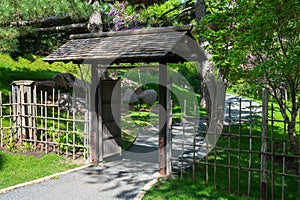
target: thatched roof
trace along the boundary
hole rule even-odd
[[[192,39],[190,32],[192,25],[185,25],[187,26],[173,27],[148,28],[124,31],[95,33],[75,35],[70,36],[71,40],[69,41],[44,59],[47,62],[53,62],[60,61],[67,62],[71,61],[78,63],[95,62],[109,64],[125,62],[129,63],[142,62],[177,62],[187,60],[197,60],[197,56],[193,48],[197,48],[194,44],[190,44]]]

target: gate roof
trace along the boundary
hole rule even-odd
[[[153,62],[176,63],[182,61],[196,61],[199,55],[195,54],[195,45],[194,39],[190,33],[193,25],[187,25],[183,26],[177,26],[153,28],[147,28],[114,32],[105,32],[71,35],[70,40],[51,54],[44,58],[44,61],[52,63],[58,61],[67,62],[72,61],[75,63],[87,63],[95,60],[109,64],[117,63],[129,63],[144,62],[148,63]]]

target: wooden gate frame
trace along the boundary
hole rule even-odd
[[[99,78],[96,68],[99,64],[106,65],[113,65],[116,70],[116,65],[124,69],[131,69],[126,66],[120,66],[119,63],[159,63],[159,104],[161,105],[159,121],[160,132],[159,133],[159,156],[160,160],[159,169],[161,175],[167,175],[167,156],[166,152],[167,138],[167,127],[166,122],[168,117],[165,112],[167,109],[167,96],[166,81],[167,76],[166,63],[176,63],[188,61],[194,61],[198,62],[206,60],[206,56],[199,45],[193,37],[191,33],[192,25],[186,25],[182,26],[177,26],[150,28],[145,28],[125,31],[92,33],[71,35],[69,41],[54,52],[42,60],[50,63],[59,61],[66,62],[71,62],[80,64],[89,62],[92,66],[92,72],[90,94],[90,115],[91,123],[90,127],[91,135],[91,153],[93,163],[98,164],[99,160],[99,130],[101,118],[97,116],[97,107],[98,101],[96,96],[97,84]]]

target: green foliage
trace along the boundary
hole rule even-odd
[[[285,1],[279,0],[267,0],[258,2],[253,0],[249,1],[244,0],[236,2],[232,1],[222,2],[211,0],[208,3],[210,14],[206,15],[202,22],[202,26],[200,30],[200,35],[206,38],[210,44],[206,47],[211,51],[213,61],[223,74],[224,78],[230,85],[238,80],[249,83],[247,85],[243,84],[239,87],[249,87],[252,91],[253,86],[258,85],[254,88],[264,87],[270,90],[271,95],[275,98],[280,108],[281,114],[289,123],[289,137],[294,150],[298,148],[296,144],[296,133],[293,127],[300,108],[300,103],[297,99],[300,92],[300,68],[299,64],[300,50],[299,46],[300,40],[299,34],[300,30],[300,16],[299,1],[289,0]],[[243,88],[251,93],[247,88]]]
[[[141,5],[139,5],[131,7],[131,10],[133,10],[139,21],[144,22],[145,26],[152,27],[162,26],[166,26],[179,25],[188,24],[194,21],[194,16],[191,12],[181,13],[185,8],[193,5],[193,1],[189,0],[188,1],[174,0],[170,0],[157,4],[156,3],[150,6],[145,6],[141,7]]]
[[[92,11],[92,7],[86,1],[76,0],[69,1],[65,0],[22,0],[18,1],[2,0],[0,8],[0,51],[2,52],[15,53],[34,52],[35,54],[38,46],[40,50],[43,46],[42,43],[46,43],[46,47],[43,49],[51,48],[51,44],[47,44],[49,39],[53,39],[51,34],[49,35],[36,32],[36,28],[40,27],[42,24],[33,24],[28,27],[28,26],[19,25],[11,26],[11,23],[23,21],[35,21],[44,18],[56,16],[70,16],[72,21],[87,20]],[[45,26],[53,26],[57,24],[46,24]],[[30,49],[31,46],[36,48]],[[55,34],[56,38],[59,35]],[[61,40],[61,37],[57,38]]]
[[[201,81],[200,72],[199,72],[197,67],[195,66],[197,65],[196,63],[186,62],[184,63],[174,64],[170,64],[170,67],[175,70],[181,75],[185,78],[192,87],[192,89],[196,92],[194,93],[200,94],[201,90]],[[172,76],[176,82],[180,82],[176,80],[178,79],[177,78],[175,73],[175,77]],[[186,85],[180,85],[178,86],[185,87],[186,87]],[[172,73],[171,71],[170,73]]]
[[[78,145],[83,146],[83,137],[82,137],[78,134],[75,133],[59,132],[55,130],[51,129],[48,131],[47,132],[47,140],[49,140],[59,144],[59,149],[62,151],[66,151],[67,147],[69,151],[73,149],[72,145]],[[39,136],[42,141],[45,141],[46,134],[45,133]]]
[[[259,3],[252,1],[240,1],[235,4],[230,1],[218,3],[217,1],[208,1],[209,10],[211,13],[206,16],[203,22],[200,35],[205,37],[209,42],[208,48],[212,51],[214,64],[225,72],[225,78],[232,82],[242,77],[252,82],[259,82],[268,85],[267,81],[272,79],[274,85],[278,84],[289,76],[296,80],[299,75],[299,62],[297,61],[299,57],[299,36],[300,24],[298,16],[299,14],[299,3],[296,1],[272,1],[268,0]]]

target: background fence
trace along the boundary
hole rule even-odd
[[[13,82],[12,91],[9,96],[4,98],[0,91],[0,146],[12,150],[17,146],[21,147],[26,150],[38,150],[46,153],[51,152],[70,156],[74,159],[81,157],[87,160],[90,156],[89,147],[90,142],[89,135],[89,118],[87,106],[87,97],[79,98],[66,93],[61,93],[53,89],[51,92],[43,91],[37,92],[36,87],[32,82]]]
[[[300,145],[300,115],[297,120],[296,125],[298,152],[293,152],[290,148],[290,140],[288,136],[287,121],[281,120],[281,116],[276,116],[276,107],[270,103],[268,107],[267,96],[265,93],[263,106],[249,100],[233,98],[227,101],[223,133],[213,149],[204,139],[206,134],[205,126],[203,127],[205,123],[205,118],[198,118],[194,116],[184,116],[181,134],[175,133],[172,146],[181,144],[182,150],[180,157],[173,157],[173,166],[178,167],[175,171],[179,177],[185,172],[191,173],[191,178],[193,182],[202,183],[211,185],[216,189],[252,198],[273,199],[300,199],[300,158],[299,153]],[[212,148],[211,152],[205,156],[203,153]],[[173,128],[173,132],[177,130]]]

